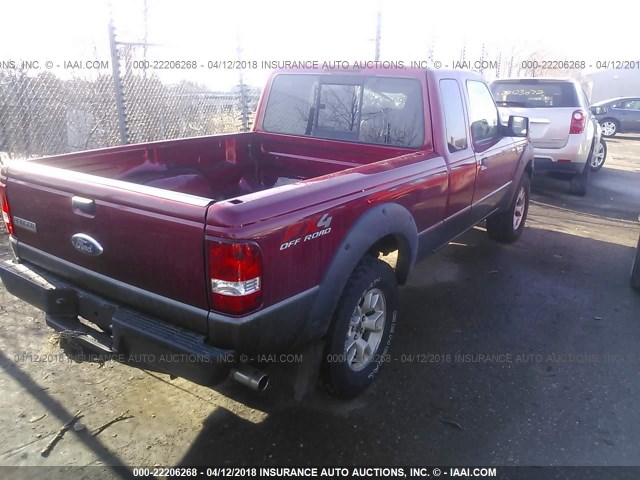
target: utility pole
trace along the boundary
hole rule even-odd
[[[143,50],[143,59],[145,66],[143,70],[143,78],[146,79],[147,77],[147,73],[146,62],[147,58],[148,38],[148,7],[147,0],[144,0],[143,9],[144,32],[143,45],[144,43]]]
[[[382,17],[381,8],[381,1],[379,0],[377,6],[376,30],[375,43],[375,59],[377,62],[380,58],[381,31],[381,21]]]
[[[247,87],[244,82],[243,77],[243,70],[239,68],[239,80],[240,100],[242,131],[247,133],[249,130],[249,111],[248,102]],[[241,65],[242,50],[240,38],[240,34],[238,32],[237,39],[237,57]]]
[[[129,144],[129,133],[127,121],[127,112],[126,108],[120,56],[118,50],[119,45],[127,49],[126,61],[127,73],[131,73],[131,55],[134,48],[143,47],[143,59],[146,60],[147,56],[147,47],[156,45],[148,42],[148,5],[146,0],[145,0],[143,13],[144,17],[144,38],[142,42],[133,42],[117,41],[113,19],[113,14],[111,8],[111,3],[109,3],[109,38],[114,86],[120,138],[121,144]],[[143,78],[146,78],[146,67],[143,72]]]
[[[427,62],[430,69],[433,66],[434,62],[435,40],[433,36],[432,36],[431,35],[427,54]]]
[[[112,18],[110,18],[108,31],[111,55],[112,71],[114,84],[116,107],[117,111],[119,131],[121,144],[129,144],[128,131],[126,119],[126,109],[124,101],[123,88],[120,72],[120,66],[116,40],[115,31]]]

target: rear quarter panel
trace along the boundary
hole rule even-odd
[[[206,233],[208,238],[249,239],[257,242],[262,250],[264,266],[264,308],[321,284],[334,258],[338,248],[351,230],[355,222],[375,206],[388,202],[400,205],[410,212],[420,233],[442,222],[447,207],[448,171],[445,159],[434,152],[429,94],[424,70],[389,70],[350,72],[355,75],[414,78],[421,83],[425,134],[424,144],[413,152],[398,156],[392,147],[358,144],[322,139],[304,139],[317,142],[319,158],[332,151],[331,158],[343,160],[339,152],[345,148],[350,152],[347,159],[361,158],[363,165],[302,182],[244,196],[241,203],[233,204],[233,200],[215,203],[208,211]],[[283,73],[301,73],[295,70],[275,72],[267,82],[256,116],[255,131],[267,136],[274,142],[296,141],[296,137],[262,132],[262,124],[267,104],[267,94],[276,75]],[[365,157],[378,158],[386,151],[389,159],[372,162]],[[321,69],[307,73],[325,74],[330,73]],[[371,246],[379,239],[371,236]]]
[[[242,197],[242,203],[220,202],[212,206],[208,211],[206,233],[209,238],[250,239],[260,244],[264,265],[264,306],[269,306],[318,285],[323,278],[338,248],[356,220],[374,206],[387,202],[400,204],[414,215],[419,231],[427,229],[442,221],[445,209],[448,180],[446,165],[443,158],[432,152],[418,152],[335,174]],[[371,237],[371,245],[379,239]]]

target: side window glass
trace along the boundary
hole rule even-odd
[[[446,131],[446,138],[449,152],[453,153],[457,151],[466,149],[468,145],[467,136],[467,132],[464,114],[462,99],[458,83],[455,79],[444,79],[440,81],[440,93],[444,111]]]
[[[487,141],[498,137],[499,129],[498,112],[490,92],[486,85],[482,82],[469,80],[467,83],[467,90],[469,98],[469,116],[472,139],[476,143]]]

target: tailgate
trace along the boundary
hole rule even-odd
[[[204,224],[210,200],[202,198],[40,165],[34,162],[18,162],[10,164],[7,185],[7,195],[16,227],[15,233],[20,245],[20,255],[32,263],[38,263],[38,259],[52,256],[95,273],[196,309],[209,310],[205,278],[204,241]],[[195,321],[191,318],[185,326],[206,333],[206,315]],[[112,288],[93,286],[97,293],[109,298],[122,285],[116,285]],[[176,318],[166,318],[174,323],[186,323]],[[31,252],[29,258],[22,252]]]

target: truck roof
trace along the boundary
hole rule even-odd
[[[479,73],[465,70],[443,69],[423,69],[410,67],[396,68],[393,67],[389,68],[380,67],[374,68],[363,68],[351,67],[346,69],[336,68],[293,68],[277,69],[272,72],[272,75],[283,73],[292,74],[346,75],[369,76],[391,76],[415,78],[423,78],[427,75],[435,77],[436,79],[445,78],[472,78],[482,81],[486,81]]]

